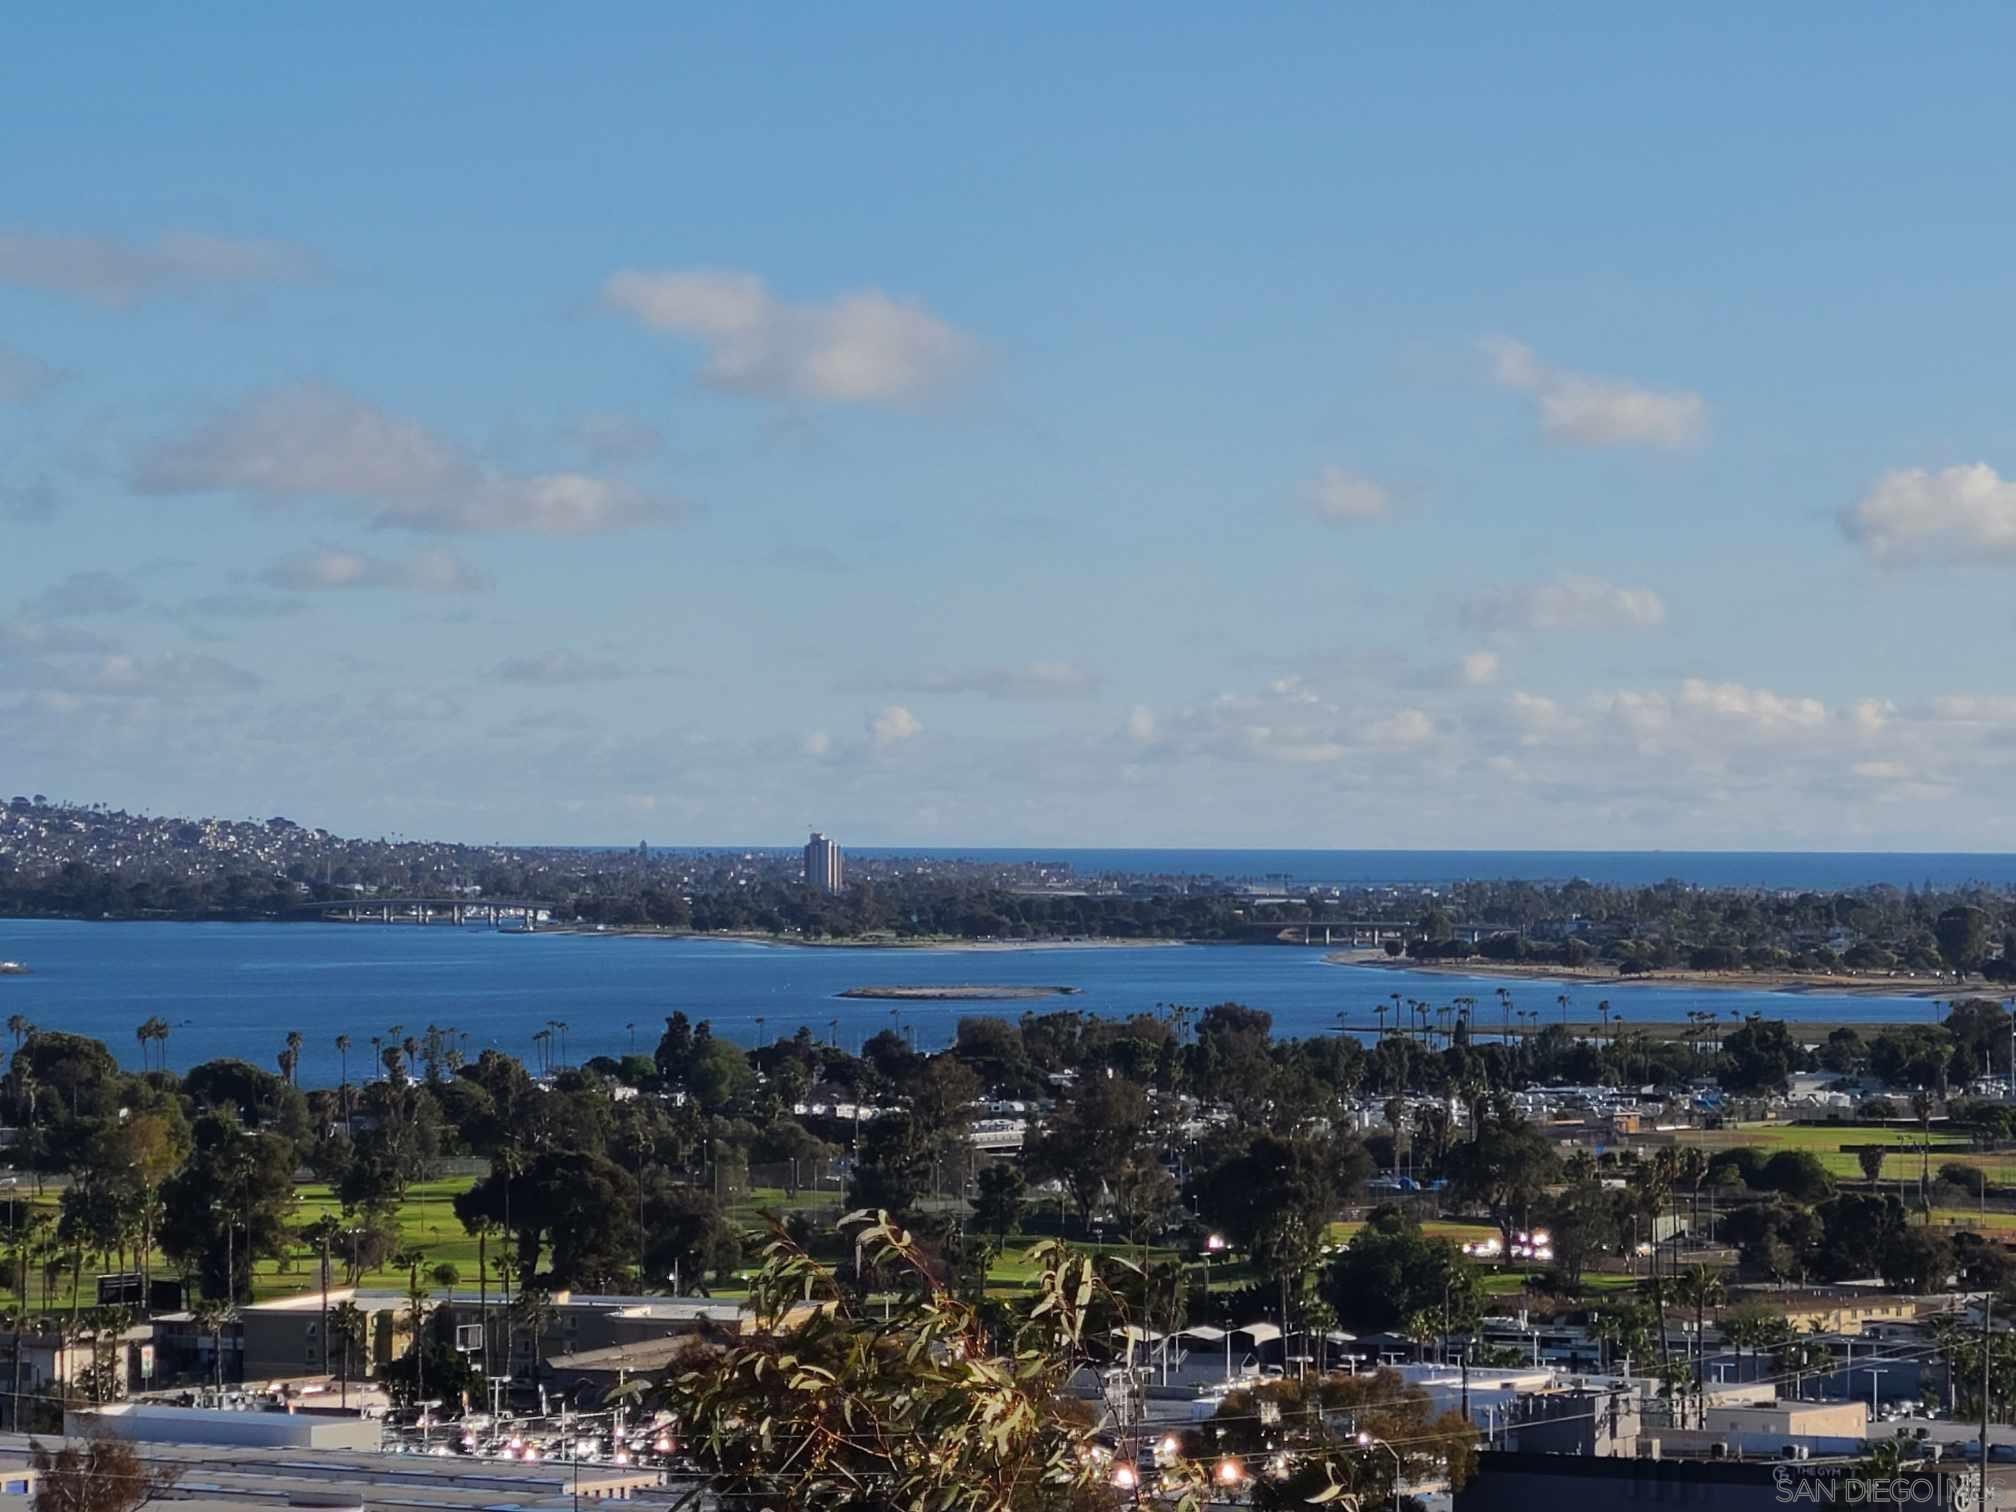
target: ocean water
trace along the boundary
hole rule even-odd
[[[1333,1032],[1340,1020],[1366,1025],[1391,992],[1443,1004],[1462,994],[1481,999],[1483,1027],[1495,1021],[1496,988],[1509,984],[1516,1004],[1558,1021],[1557,995],[1569,992],[1571,1020],[1593,1023],[1599,995],[1627,1022],[1682,1021],[1690,1010],[1861,1022],[1936,1019],[1926,1000],[1787,994],[1636,984],[1596,987],[1327,964],[1322,950],[1271,946],[1187,946],[966,951],[774,947],[722,940],[500,933],[486,928],[414,925],[129,923],[0,919],[0,958],[24,961],[32,974],[0,977],[0,1020],[19,1012],[36,1025],[100,1037],[127,1065],[139,1066],[136,1026],[153,1015],[169,1022],[168,1062],[178,1068],[229,1055],[271,1068],[289,1030],[304,1034],[303,1084],[334,1085],[340,1071],[335,1036],[351,1036],[350,1074],[372,1065],[371,1037],[421,1036],[430,1024],[456,1030],[466,1054],[495,1046],[533,1061],[533,1035],[553,1020],[566,1022],[569,1060],[654,1048],[667,1015],[678,1009],[742,1044],[792,1034],[800,1024],[850,1047],[894,1023],[926,1050],[949,1043],[959,1017],[1068,1008],[1104,1016],[1234,1000],[1271,1012],[1278,1033],[1301,1036]],[[890,985],[1067,985],[1081,990],[1070,998],[990,1003],[889,1003],[839,998],[848,987]]]

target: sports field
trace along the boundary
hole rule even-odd
[[[1864,1179],[1856,1148],[1876,1144],[1887,1148],[1884,1181],[1916,1177],[1922,1158],[1923,1138],[1918,1130],[1904,1127],[1867,1128],[1843,1126],[1758,1123],[1717,1130],[1687,1131],[1678,1136],[1681,1143],[1715,1151],[1739,1147],[1755,1148],[1767,1155],[1788,1149],[1812,1152],[1835,1179],[1858,1182]],[[1990,1184],[2016,1183],[2016,1153],[1975,1154],[1966,1138],[1934,1131],[1929,1141],[1932,1168],[1953,1160],[1986,1171]]]

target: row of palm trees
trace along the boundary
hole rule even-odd
[[[1389,994],[1390,1001],[1374,1004],[1380,1038],[1386,1034],[1386,1015],[1393,1015],[1393,1032],[1419,1038],[1429,1048],[1434,1049],[1438,1035],[1445,1046],[1456,1042],[1459,1024],[1465,1036],[1475,1027],[1480,1004],[1476,996],[1460,995],[1443,1004],[1408,998],[1397,992]],[[1513,1020],[1519,1021],[1518,1036],[1530,1035],[1540,1028],[1544,1010],[1515,1006],[1510,988],[1500,986],[1494,990],[1501,1018],[1501,1037],[1509,1043],[1514,1037]],[[1689,1010],[1685,1037],[1698,1043],[1709,1041],[1719,1049],[1721,1018],[1714,1010]],[[1613,1010],[1610,1000],[1601,998],[1595,1006],[1599,1021],[1599,1041],[1612,1044]],[[1564,1027],[1569,1024],[1573,998],[1565,992],[1554,998]],[[1731,1019],[1741,1018],[1740,1010],[1729,1010]],[[1614,1022],[1620,1026],[1625,1020],[1618,1014]]]

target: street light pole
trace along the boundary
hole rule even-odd
[[[1385,1440],[1361,1431],[1357,1436],[1357,1441],[1361,1447],[1378,1447],[1393,1457],[1395,1465],[1392,1502],[1393,1512],[1400,1512],[1401,1504],[1401,1483],[1404,1467],[1403,1462],[1396,1449]]]

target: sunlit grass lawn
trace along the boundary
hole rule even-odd
[[[1840,1149],[1845,1145],[1901,1145],[1916,1149],[1921,1137],[1917,1129],[1900,1126],[1870,1127],[1825,1124],[1799,1125],[1772,1123],[1749,1123],[1712,1130],[1688,1130],[1678,1136],[1682,1143],[1697,1144],[1713,1149],[1747,1146],[1773,1151],[1784,1148],[1809,1149],[1817,1153]],[[1931,1137],[1935,1149],[1944,1144],[1966,1144],[1962,1137],[1934,1132]]]
[[[442,1264],[453,1264],[459,1275],[458,1285],[472,1287],[478,1284],[478,1241],[465,1232],[452,1207],[454,1198],[474,1185],[474,1177],[455,1177],[413,1184],[394,1215],[404,1247],[424,1253],[423,1274]],[[303,1248],[283,1260],[260,1260],[253,1270],[254,1299],[263,1300],[316,1289],[319,1284],[319,1261]],[[326,1215],[342,1216],[340,1205],[328,1185],[308,1184],[297,1187],[297,1203],[289,1223],[299,1229]],[[362,1287],[406,1287],[407,1270],[389,1267],[364,1273],[359,1279]],[[340,1249],[332,1248],[332,1285],[342,1285],[345,1275]],[[493,1241],[488,1250],[493,1262],[500,1249]]]
[[[1460,1244],[1497,1236],[1498,1230],[1488,1223],[1467,1220],[1429,1219],[1420,1224],[1425,1236],[1449,1239]],[[1362,1221],[1332,1222],[1327,1231],[1330,1242],[1337,1244],[1346,1243],[1366,1226]]]
[[[1801,1150],[1815,1155],[1829,1174],[1839,1180],[1859,1182],[1864,1179],[1856,1147],[1877,1145],[1889,1147],[1884,1168],[1884,1181],[1915,1177],[1922,1158],[1922,1139],[1917,1130],[1903,1127],[1866,1128],[1824,1125],[1748,1124],[1720,1130],[1688,1131],[1678,1136],[1681,1142],[1714,1152],[1741,1147],[1755,1148],[1768,1156],[1781,1150]],[[1938,1165],[1951,1160],[1984,1170],[1992,1184],[2016,1183],[2016,1154],[1972,1154],[1966,1138],[1934,1132],[1930,1140],[1930,1159],[1935,1172]]]

